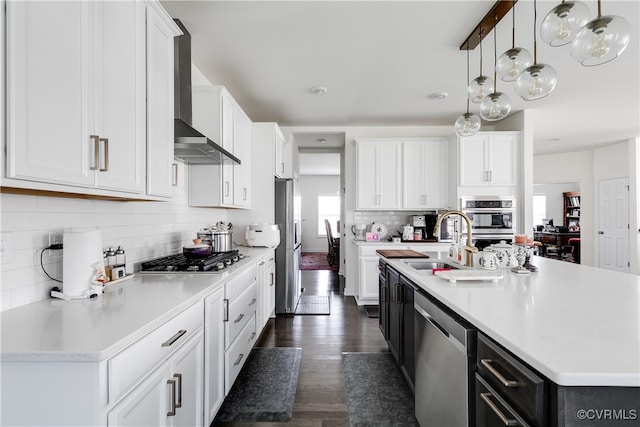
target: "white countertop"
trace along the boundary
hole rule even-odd
[[[97,361],[106,360],[222,285],[237,272],[256,264],[261,257],[272,249],[262,248],[241,248],[242,253],[249,256],[247,260],[220,273],[208,273],[136,274],[133,278],[105,288],[104,294],[94,299],[67,301],[56,299],[48,299],[2,312],[0,316],[1,338],[0,357],[2,361]]]
[[[400,259],[388,259],[388,263],[444,304],[554,382],[564,386],[625,386],[640,387],[640,276],[622,273],[533,256],[532,262],[540,271],[527,275],[518,275],[508,270],[497,270],[504,273],[504,279],[495,282],[458,282],[452,284],[427,272],[420,273],[409,267]]]
[[[365,241],[353,239],[351,240],[358,246],[389,246],[406,247],[410,246],[414,247],[419,246],[424,246],[428,252],[430,247],[445,248],[447,251],[452,242],[430,242],[422,240],[423,241],[404,241],[396,243],[389,241],[385,239],[381,241]]]

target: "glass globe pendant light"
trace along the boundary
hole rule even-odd
[[[467,109],[465,113],[458,117],[454,125],[455,131],[458,136],[472,136],[476,134],[479,130],[481,125],[481,121],[479,117],[474,114],[469,112],[469,99],[467,96],[466,99]],[[469,50],[467,47],[467,88],[469,85]]]
[[[491,79],[491,78],[482,74],[482,30],[481,28],[479,38],[480,36],[480,75],[473,80],[468,86],[468,97],[472,102],[476,103],[480,103],[485,96],[493,91],[494,82]]]
[[[499,57],[496,67],[496,74],[502,81],[515,81],[522,70],[531,65],[533,61],[530,53],[526,49],[515,46],[515,0],[512,1],[512,17],[513,21],[512,26],[512,48],[506,51]]]
[[[534,63],[521,72],[516,81],[515,88],[518,95],[524,100],[528,101],[540,99],[550,94],[557,84],[557,73],[550,65],[537,63],[537,47],[536,32],[537,10],[536,0],[534,0]]]
[[[494,31],[494,87],[493,92],[487,95],[482,101],[480,105],[480,115],[484,120],[491,121],[497,121],[506,117],[509,113],[511,109],[511,101],[507,94],[497,91],[496,85],[497,79],[496,75],[497,63],[497,51],[496,34],[497,30],[494,25],[493,33]]]
[[[563,0],[560,4],[556,6],[546,15],[541,24],[540,31],[542,40],[548,44],[555,47],[565,45],[572,42],[578,32],[587,22],[590,16],[589,8],[583,3],[578,1],[567,1]]]
[[[610,15],[604,16],[601,15],[601,5],[600,0],[598,0],[598,14],[596,18],[588,22],[578,33],[572,43],[571,48],[571,54],[574,59],[585,66],[593,66],[602,64],[610,61],[614,59],[622,53],[628,45],[630,38],[630,27],[627,20],[619,16]]]

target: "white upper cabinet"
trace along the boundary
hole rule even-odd
[[[274,146],[275,154],[274,175],[279,178],[292,178],[293,174],[292,169],[292,161],[291,159],[292,155],[290,146],[285,139],[279,127],[276,127],[276,130]]]
[[[448,181],[446,168],[448,155],[447,140],[440,138],[410,141],[403,141],[402,194],[402,208],[409,209],[442,208],[446,206],[447,185]]]
[[[518,173],[519,167],[518,159],[520,136],[520,132],[480,132],[472,137],[459,137],[459,183],[460,187],[469,186],[503,186],[508,187],[518,185]]]
[[[115,2],[7,2],[7,9],[7,156],[7,177],[20,179],[87,187],[95,187],[131,193],[145,193],[146,136],[145,97],[145,3],[130,0]]]
[[[356,145],[356,209],[367,210],[381,210],[396,209],[400,207],[400,185],[401,181],[399,176],[401,160],[402,143],[398,141],[378,140],[357,140]]]
[[[158,116],[157,111],[147,116],[147,94],[155,108],[162,103],[172,105],[172,101],[160,97],[173,95],[171,70],[171,92],[155,93],[157,81],[147,93],[147,59],[151,59],[148,72],[152,77],[157,67],[164,67],[165,73],[173,58],[172,35],[169,31],[165,34],[165,50],[160,57],[155,49],[147,58],[147,40],[151,49],[156,48],[153,32],[147,32],[147,5],[155,4],[133,0],[115,2],[95,1],[69,2],[6,2],[7,107],[6,112],[7,136],[6,145],[7,159],[3,185],[44,190],[143,198],[147,195],[147,120]],[[168,124],[154,122],[149,136],[153,149],[158,139],[158,132],[172,133],[172,114]],[[164,171],[170,179],[170,162]]]
[[[177,28],[168,14],[154,3],[150,3],[147,12],[147,144],[147,193],[154,196],[169,197],[173,195],[174,181],[173,165],[174,153],[174,37],[178,35]]]
[[[189,205],[194,206],[231,207],[250,208],[250,194],[251,174],[250,163],[251,121],[227,90],[222,86],[202,86],[193,88],[193,126],[204,134],[210,139],[241,160],[241,165],[227,163],[220,165],[190,165],[189,170]]]

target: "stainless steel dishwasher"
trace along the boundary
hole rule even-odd
[[[473,373],[475,360],[476,332],[474,328],[462,319],[440,307],[420,292],[416,292],[414,301],[415,317],[416,370],[415,379],[415,415],[421,427],[474,427]]]

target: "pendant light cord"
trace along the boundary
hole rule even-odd
[[[534,26],[533,30],[534,34],[534,54],[533,63],[537,65],[537,36],[536,32],[537,18],[537,0],[534,0]]]
[[[494,15],[494,21],[495,21],[493,30],[494,36],[493,35],[494,41],[494,93],[498,92],[497,91],[497,47],[496,34],[497,32],[496,27],[498,20],[498,19],[497,15]]]
[[[516,0],[512,0],[512,49],[515,49],[515,6]]]
[[[466,60],[467,66],[467,87],[469,87],[470,83],[470,76],[469,78],[470,70],[469,51],[469,49],[466,49],[467,57],[467,62]],[[466,96],[467,115],[468,114],[469,114],[470,101],[468,96]]]
[[[480,28],[479,38],[480,56],[480,76],[482,76],[483,75],[482,70],[483,60],[482,41],[482,28]]]
[[[598,0],[597,3],[598,17],[599,19],[602,15],[601,14],[601,0]]]

